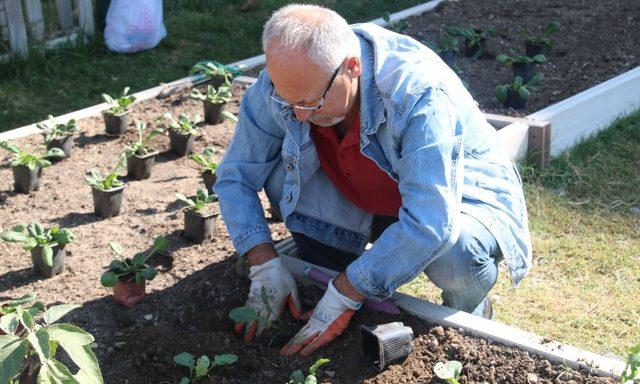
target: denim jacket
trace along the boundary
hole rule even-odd
[[[513,284],[517,285],[531,266],[531,243],[521,179],[511,159],[501,150],[496,134],[461,81],[435,53],[413,39],[370,24],[357,24],[352,27],[360,39],[362,70],[360,86],[361,151],[397,182],[402,198],[398,221],[387,228],[369,249],[365,250],[370,233],[372,216],[344,199],[322,170],[310,132],[310,125],[296,120],[292,112],[269,98],[272,88],[267,70],[262,70],[257,81],[244,95],[234,136],[218,169],[215,190],[218,195],[222,214],[234,245],[241,256],[257,244],[272,241],[257,192],[264,188],[276,204],[289,231],[299,232],[339,249],[361,255],[347,267],[347,276],[356,289],[370,299],[380,300],[391,296],[398,287],[412,280],[432,261],[448,250],[458,240],[461,212],[470,215],[482,223],[496,238],[509,269]]]

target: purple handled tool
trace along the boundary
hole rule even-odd
[[[365,299],[363,305],[370,309],[386,313],[395,315],[400,314],[400,311],[391,299],[386,299],[380,302],[372,301],[374,300]],[[304,275],[312,280],[324,285],[327,286],[329,282],[333,277],[330,275],[316,268],[310,266],[304,268]]]

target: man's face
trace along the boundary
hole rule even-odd
[[[337,73],[335,78],[323,71],[302,53],[296,54],[284,54],[267,50],[266,57],[266,68],[275,87],[277,96],[293,105],[314,107],[322,103],[321,109],[309,109],[294,108],[295,117],[302,122],[307,121],[320,126],[333,126],[343,120],[353,105],[357,91],[357,76],[353,76],[348,66],[351,60],[347,59],[336,69]]]

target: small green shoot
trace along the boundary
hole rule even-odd
[[[309,374],[305,377],[302,370],[297,370],[292,373],[289,380],[287,384],[317,384],[316,372],[319,367],[331,361],[325,358],[319,358],[309,369]]]
[[[536,45],[542,45],[546,46],[549,50],[553,49],[555,42],[549,36],[553,34],[560,28],[560,23],[556,21],[550,21],[547,25],[541,35],[535,35],[531,34],[528,30],[522,28],[522,32],[529,43]]]
[[[459,384],[458,379],[461,373],[462,369],[462,364],[458,361],[452,360],[454,361],[447,361],[445,365],[445,363],[439,362],[435,365],[433,369],[435,374],[441,379],[445,380],[450,384]]]
[[[214,104],[222,104],[228,102],[232,98],[232,94],[230,90],[230,85],[228,82],[216,89],[216,88],[211,85],[207,85],[207,90],[205,94],[201,93],[197,88],[192,89],[191,96],[194,99],[205,101]]]
[[[195,356],[187,352],[183,352],[174,356],[173,361],[177,364],[189,368],[189,377],[182,377],[179,384],[195,384],[201,379],[209,376],[210,373],[214,368],[232,364],[238,360],[237,356],[233,354],[214,355],[213,363],[208,356],[204,355],[201,356],[196,360]]]
[[[233,78],[238,76],[242,74],[242,70],[238,67],[229,65],[224,65],[216,61],[202,61],[197,63],[193,66],[189,72],[190,75],[198,74],[199,73],[209,78],[218,77],[224,77],[225,82],[230,82]]]
[[[45,310],[45,307],[43,303],[37,300],[37,296],[33,293],[29,293],[17,299],[4,303],[0,305],[0,329],[7,334],[14,335],[18,332],[20,332],[19,327],[19,319],[17,316],[18,307],[21,307],[26,304],[33,303],[28,307],[24,307],[23,309],[28,312],[34,317]]]
[[[91,169],[91,176],[85,178],[86,183],[92,187],[102,191],[106,191],[123,186],[125,183],[118,179],[120,173],[126,165],[126,161],[127,157],[126,153],[122,153],[119,158],[118,163],[112,172],[104,176],[96,169]]]
[[[65,137],[73,135],[78,129],[75,119],[71,119],[66,123],[58,123],[52,115],[48,115],[48,120],[36,123],[36,127],[42,131],[40,132],[44,135],[45,144],[48,144],[55,139],[59,139]]]
[[[105,287],[113,287],[120,281],[125,281],[134,277],[136,284],[140,284],[145,280],[153,280],[157,272],[152,268],[146,265],[146,261],[152,256],[160,251],[165,251],[168,247],[168,242],[164,237],[160,236],[154,240],[152,248],[147,252],[136,253],[133,258],[125,258],[122,246],[116,242],[109,242],[108,246],[119,258],[112,261],[109,265],[106,272],[101,276],[101,284]]]
[[[523,80],[521,76],[516,76],[511,84],[500,85],[496,87],[495,93],[498,100],[504,105],[507,100],[509,92],[510,91],[517,93],[519,96],[525,100],[530,100],[532,90],[538,85],[543,78],[541,75],[537,74],[530,80],[525,84],[523,84]]]
[[[450,26],[445,28],[445,30],[450,36],[455,37],[463,37],[465,41],[467,48],[479,47],[477,51],[473,56],[474,59],[478,59],[484,55],[484,49],[481,43],[486,40],[490,37],[495,37],[496,33],[495,29],[491,28],[483,31],[473,28],[465,28]]]
[[[25,150],[23,150],[7,141],[0,141],[0,147],[10,152],[14,153],[14,157],[9,162],[12,167],[21,166],[26,166],[33,171],[37,168],[45,168],[51,165],[51,161],[47,158],[61,158],[66,156],[60,148],[52,148],[43,153],[30,152]],[[45,148],[44,146],[39,146],[42,151],[43,152]]]
[[[190,160],[191,159],[201,166],[201,173],[208,171],[214,173],[218,166],[218,163],[214,159],[215,151],[213,147],[208,147],[200,154],[194,154],[190,156]]]
[[[30,251],[38,247],[42,247],[42,259],[45,265],[52,267],[53,265],[54,247],[62,248],[76,239],[72,231],[55,226],[49,229],[45,229],[40,223],[32,222],[27,225],[17,225],[10,230],[3,232],[0,236],[3,241],[23,243],[23,248]]]
[[[125,153],[127,158],[131,157],[135,155],[140,156],[144,156],[148,154],[153,152],[148,143],[154,138],[162,134],[163,134],[164,130],[160,128],[152,129],[145,137],[145,132],[147,127],[145,122],[136,122],[136,128],[138,132],[138,140],[129,144],[125,148]]]
[[[630,348],[628,354],[625,367],[621,376],[621,382],[625,383],[628,381],[640,380],[640,344]]]
[[[214,194],[210,195],[206,189],[202,188],[197,190],[195,199],[191,199],[180,193],[176,193],[175,195],[177,199],[187,204],[187,209],[197,212],[203,211],[206,208],[207,204],[217,201],[217,196]]]
[[[243,306],[232,309],[229,314],[229,318],[238,324],[245,324],[245,333],[249,328],[248,324],[257,319],[259,326],[264,328],[265,332],[274,329],[275,331],[268,344],[270,346],[282,329],[282,324],[277,313],[273,310],[267,287],[262,286],[261,293],[261,300],[265,305],[267,312],[263,317],[259,316],[258,312],[253,308],[249,306]],[[270,315],[275,320],[269,320]]]
[[[506,66],[511,66],[515,63],[520,63],[524,64],[533,63],[541,63],[546,62],[546,56],[543,54],[538,54],[532,57],[529,57],[525,55],[519,55],[511,49],[511,56],[505,54],[501,54],[496,57],[496,60],[500,63]]]
[[[184,114],[180,114],[177,120],[173,117],[171,113],[166,113],[160,117],[159,120],[163,119],[167,121],[168,123],[167,129],[171,130],[184,135],[195,134],[197,133],[199,128],[198,124],[202,122],[200,114],[195,114],[194,120],[191,120],[188,115]]]
[[[132,95],[128,95],[130,88],[126,86],[120,96],[114,99],[114,98],[107,94],[102,94],[103,99],[106,101],[109,107],[105,112],[115,115],[122,115],[127,113],[133,103],[137,99]]]
[[[423,43],[426,45],[436,53],[441,54],[445,52],[459,52],[459,41],[457,38],[450,36],[446,36],[438,41],[430,41],[428,40]]]

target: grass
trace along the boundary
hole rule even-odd
[[[534,248],[534,266],[519,288],[512,288],[504,265],[497,285],[491,293],[497,320],[507,324],[598,353],[611,352],[621,357],[626,357],[626,351],[640,340],[640,213],[633,210],[640,207],[640,112],[618,121],[595,137],[586,141],[554,160],[548,168],[539,170],[526,166],[522,169]],[[433,301],[440,301],[438,291],[424,276],[402,288],[402,292],[414,294]]]
[[[101,36],[89,44],[75,47],[71,45],[58,50],[44,53],[33,49],[28,59],[0,65],[0,132],[45,119],[48,114],[59,115],[102,102],[101,93],[117,94],[127,85],[135,92],[186,76],[192,65],[201,60],[216,60],[223,63],[238,61],[261,53],[261,36],[262,26],[272,12],[291,1],[275,0],[263,0],[258,8],[245,14],[238,10],[244,1],[204,0],[165,0],[164,20],[169,35],[154,49],[131,54],[119,54],[108,51]],[[313,2],[335,9],[351,23],[366,21],[382,16],[386,11],[395,12],[423,2],[418,0],[374,0],[363,2],[355,0],[326,0]]]

